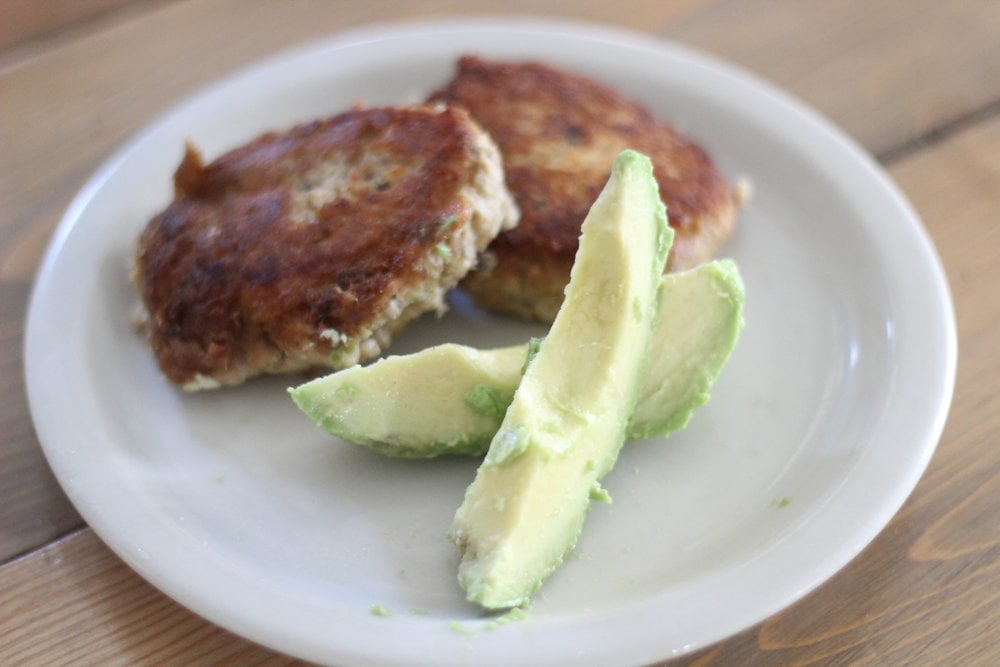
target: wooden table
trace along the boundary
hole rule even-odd
[[[771,2],[766,0],[590,1],[546,2],[544,15],[597,20],[680,42],[741,64],[787,89],[830,117],[876,156],[913,202],[938,248],[953,291],[959,334],[958,378],[950,417],[931,465],[904,507],[874,542],[850,565],[799,603],[753,628],[680,661],[687,664],[867,664],[1000,665],[1000,319],[1000,2],[940,2],[936,0]],[[124,139],[182,97],[250,61],[348,26],[413,17],[493,13],[539,14],[535,3],[432,0],[403,3],[132,0],[60,1],[6,0],[0,4],[0,499],[0,664],[187,664],[214,662],[281,664],[295,662],[210,625],[161,594],[119,561],[83,523],[59,488],[40,451],[26,404],[22,360],[25,308],[39,259],[63,210],[94,168]]]

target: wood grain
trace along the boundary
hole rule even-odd
[[[405,3],[209,0],[98,0],[94,4],[18,2],[2,5],[37,12],[28,30],[0,19],[0,333],[0,623],[0,664],[183,664],[211,662],[279,665],[295,662],[206,623],[153,589],[116,558],[82,523],[58,487],[38,447],[25,400],[22,353],[24,314],[33,276],[56,222],[88,175],[129,135],[193,91],[251,61],[347,27],[373,22],[462,14],[533,14],[599,21],[671,39],[714,53],[763,76],[819,108],[886,163],[929,227],[951,282],[959,333],[958,379],[953,406],[939,449],[911,498],[877,539],[842,572],[785,612],[735,637],[678,662],[693,665],[850,664],[1000,665],[1000,414],[1000,107],[1000,3],[981,0],[904,0],[777,3],[767,0],[563,1],[544,4],[474,0],[417,0]]]
[[[61,29],[76,28],[98,17],[136,0],[88,0],[84,2],[77,0],[48,0],[41,2],[34,0],[3,0],[0,4],[0,51],[24,44],[29,41],[50,36]]]
[[[995,36],[1000,19],[1000,3],[976,0],[952,2],[893,0],[874,2],[783,2],[778,12],[774,2],[734,0],[705,4],[685,20],[667,27],[662,34],[720,55],[765,76],[820,110],[877,156],[923,138],[930,132],[1000,101],[1000,53]]]
[[[126,566],[87,529],[58,541],[30,557],[6,565],[2,570],[4,601],[0,611],[0,665],[80,664],[125,665],[200,664],[280,665],[304,664],[241,639],[202,620],[157,591]]]

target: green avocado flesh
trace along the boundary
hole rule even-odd
[[[672,237],[649,159],[627,150],[616,159],[608,182],[583,222],[580,243],[562,305],[549,332],[526,369],[474,479],[454,517],[448,536],[460,550],[459,581],[469,599],[491,610],[524,605],[576,544],[597,481],[612,468],[624,439],[627,422],[633,410],[656,309],[660,277]]]
[[[735,261],[724,259],[710,262],[684,272],[664,276],[661,289],[659,313],[649,350],[648,366],[644,370],[637,404],[628,424],[628,439],[637,439],[665,435],[686,426],[694,411],[709,400],[711,388],[731,355],[743,326],[744,285]]]
[[[445,344],[426,349],[417,354],[384,358],[368,366],[354,366],[289,390],[295,404],[329,433],[389,455],[404,457],[425,457],[443,454],[475,454],[484,452],[497,429],[520,381],[527,346],[484,351],[453,344]]]
[[[366,367],[352,367],[312,381],[290,391],[293,398],[303,411],[330,433],[390,456],[425,458],[448,454],[480,455],[486,451],[515,392],[530,353],[528,344],[493,350],[482,350],[446,343],[404,356],[388,357]],[[648,363],[642,373],[636,406],[625,433],[628,440],[664,435],[684,427],[695,410],[708,400],[709,392],[735,346],[743,323],[744,287],[736,264],[730,260],[717,260],[686,271],[663,275],[658,298],[658,314],[651,336]]]

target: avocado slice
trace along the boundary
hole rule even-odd
[[[743,312],[745,289],[737,264],[731,258],[713,261],[682,273],[665,275],[663,280],[658,321],[654,328],[648,363],[643,375],[638,402],[628,425],[628,438],[632,440],[665,435],[686,426],[695,410],[709,400],[711,388],[728,360],[737,342],[744,323]]]
[[[657,314],[657,292],[673,232],[668,227],[649,159],[633,151],[625,151],[615,159],[608,182],[582,224],[580,243],[562,305],[546,337],[526,369],[501,424],[451,525],[449,536],[461,553],[458,578],[469,599],[488,609],[510,608],[524,604],[576,543],[598,480],[614,466],[632,412],[652,327]]]
[[[421,458],[450,454],[484,454],[520,381],[529,354],[529,344],[491,350],[484,350],[448,343],[407,355],[385,358],[369,366],[339,371],[289,390],[298,406],[329,433],[391,456]],[[627,429],[626,440],[666,435],[685,426],[696,408],[707,402],[710,390],[736,344],[743,322],[744,287],[736,263],[729,260],[716,260],[682,272],[662,276],[657,312],[668,314],[657,318],[651,336],[649,362],[642,372],[638,400]]]
[[[418,354],[386,357],[368,366],[355,366],[309,382],[289,391],[295,403],[321,427],[332,434],[388,455],[413,458],[444,454],[479,454],[487,448],[519,383],[527,346],[512,347],[486,351],[455,344],[444,344],[425,349]]]

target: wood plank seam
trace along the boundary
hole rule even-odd
[[[57,25],[50,29],[29,36],[23,40],[13,41],[0,50],[0,71],[33,59],[37,54],[75,42],[85,40],[109,27],[119,25],[124,20],[139,18],[158,9],[163,5],[177,2],[177,0],[133,0],[116,6],[86,14],[75,20]]]
[[[909,140],[881,152],[875,156],[878,162],[885,166],[896,163],[921,150],[929,148],[961,133],[961,132],[1000,114],[1000,98],[987,105],[973,110],[948,120]]]

